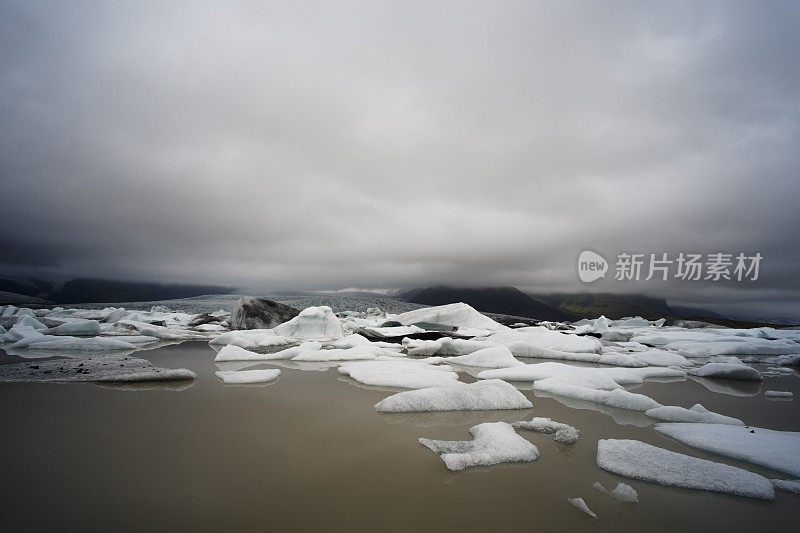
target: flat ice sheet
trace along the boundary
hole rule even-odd
[[[715,424],[681,423],[656,424],[656,430],[687,445],[735,459],[752,463],[796,476],[800,476],[800,432],[777,431],[749,426],[738,426]]]
[[[665,485],[766,499],[774,499],[774,489],[770,480],[755,473],[735,467],[670,451],[635,440],[604,439],[599,441],[596,460],[599,467],[610,472],[630,478],[659,483]],[[716,425],[714,427],[735,427]]]

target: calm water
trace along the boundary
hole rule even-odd
[[[796,531],[800,514],[799,497],[780,492],[772,503],[626,480],[600,470],[594,462],[598,438],[634,438],[676,451],[743,466],[771,477],[785,476],[693,450],[655,432],[644,415],[618,410],[601,411],[594,405],[526,394],[534,404],[533,410],[505,412],[381,415],[372,406],[391,391],[362,388],[335,372],[284,368],[278,381],[267,385],[225,386],[214,377],[213,351],[204,343],[187,343],[136,354],[164,366],[189,368],[199,373],[195,383],[178,391],[165,387],[108,387],[89,384],[0,384],[0,418],[4,489],[0,502],[3,531],[40,530],[294,530],[505,530],[680,531],[726,530]],[[534,463],[448,472],[440,458],[417,442],[417,438],[468,439],[468,427],[481,422],[526,419],[543,415],[579,427],[582,436],[576,445],[556,444],[549,436],[519,432],[539,447],[542,456]],[[743,419],[746,423],[776,429],[800,431],[798,401],[766,401],[763,389],[791,390],[800,395],[799,378],[794,375],[768,379],[762,388],[743,385],[728,387],[727,394],[712,392],[699,382],[648,383],[637,390],[665,404],[686,406],[699,402],[711,410]],[[612,489],[618,481],[627,481],[639,492],[639,504],[620,504],[590,487],[595,480]],[[600,518],[593,521],[567,503],[566,497],[583,497]]]

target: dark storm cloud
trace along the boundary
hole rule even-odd
[[[4,223],[1,264],[38,273],[217,283],[255,288],[418,285],[422,283],[511,284],[532,289],[577,290],[575,263],[579,251],[592,248],[612,259],[617,252],[762,252],[762,280],[751,284],[623,284],[601,281],[591,288],[655,292],[691,303],[712,302],[768,308],[800,300],[798,235],[800,76],[798,64],[800,10],[795,3],[492,2],[208,3],[4,3],[0,8],[0,194]]]

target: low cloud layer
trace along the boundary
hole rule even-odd
[[[0,8],[0,193],[5,230],[0,237],[0,270],[8,273],[216,283],[253,289],[414,286],[423,284],[512,285],[533,290],[594,290],[650,292],[682,302],[800,317],[800,247],[796,245],[800,223],[800,66],[800,8],[797,3],[517,2],[179,3],[62,3],[4,2]],[[576,256],[586,248],[612,259],[619,252],[761,252],[764,258],[757,283],[578,282]]]

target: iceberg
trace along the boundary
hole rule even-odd
[[[688,423],[664,423],[655,425],[655,430],[689,446],[735,459],[759,465],[796,476],[800,476],[800,432],[777,431],[749,426],[739,426],[716,424]]]
[[[100,324],[98,321],[92,320],[76,319],[45,330],[46,334],[53,335],[65,335],[69,336],[73,335],[84,336],[95,336],[100,334],[101,330]]]
[[[340,339],[345,336],[342,324],[329,307],[325,306],[309,307],[300,312],[298,316],[277,326],[273,330],[276,335],[297,339],[308,340],[327,341]]]
[[[707,410],[699,403],[688,409],[676,406],[664,406],[651,409],[645,411],[645,415],[660,420],[668,422],[711,423],[716,424],[726,424],[743,426],[745,424],[741,420],[716,413]]]
[[[51,359],[40,361],[0,365],[0,382],[99,382],[103,383],[114,382],[129,383],[133,382],[193,380],[197,375],[188,369],[171,369],[156,367],[149,361],[118,354],[92,354],[94,355]]]
[[[448,469],[456,471],[473,466],[489,466],[502,463],[523,462],[530,462],[536,460],[540,455],[537,447],[517,434],[511,426],[504,422],[495,422],[479,424],[469,428],[474,440],[466,441],[449,441],[420,438],[419,442],[441,456]]]
[[[497,347],[484,348],[466,355],[447,358],[447,362],[467,366],[486,368],[504,368],[523,365],[525,364],[518,360],[513,356],[508,348],[504,346],[495,346]]]
[[[479,312],[464,302],[445,305],[432,307],[427,307],[399,314],[391,317],[390,319],[406,326],[424,323],[450,326],[454,328],[499,330],[507,328]]]
[[[773,486],[777,489],[789,492],[796,494],[800,494],[800,479],[788,480],[775,479],[771,479]]]
[[[439,411],[522,409],[533,407],[531,402],[519,391],[511,385],[501,380],[487,380],[468,384],[457,382],[450,385],[400,392],[382,400],[375,405],[376,410],[383,412],[426,412]]]
[[[774,499],[774,489],[772,483],[765,477],[736,467],[674,452],[634,440],[603,439],[599,441],[596,460],[599,467],[610,472],[627,477],[671,486],[724,493],[763,499]],[[715,427],[735,427],[717,425]]]

